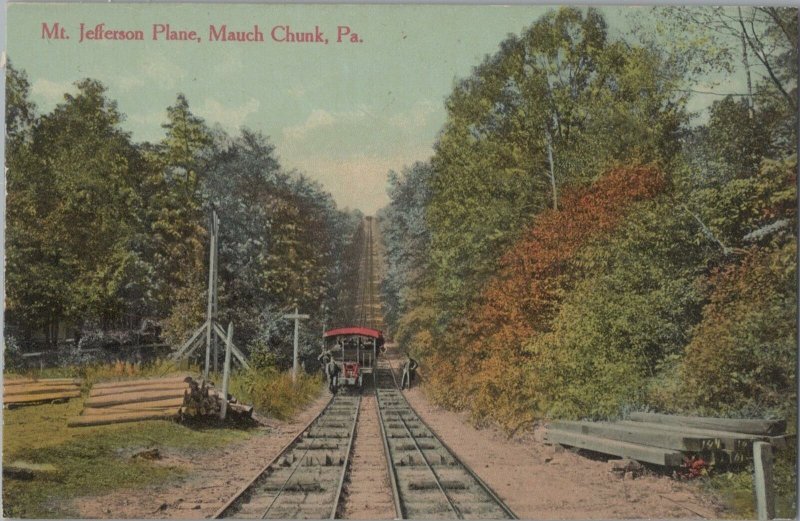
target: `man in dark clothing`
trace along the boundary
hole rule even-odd
[[[332,394],[336,394],[338,386],[338,376],[340,372],[339,366],[331,359],[326,366],[326,374],[328,378],[329,389]]]

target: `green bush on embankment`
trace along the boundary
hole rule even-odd
[[[292,416],[319,396],[322,386],[322,375],[310,375],[300,370],[296,382],[292,382],[291,372],[280,372],[274,368],[261,368],[233,374],[228,392],[236,397],[240,402],[254,405],[257,413],[283,420]]]

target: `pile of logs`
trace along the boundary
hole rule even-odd
[[[80,386],[82,381],[71,378],[55,378],[53,379],[13,379],[4,381],[3,396],[3,405],[9,407],[66,401],[71,398],[79,397],[81,393]]]
[[[173,377],[100,383],[93,386],[86,401],[81,415],[68,420],[69,427],[90,426],[159,419],[166,419],[170,420],[216,418],[220,412],[222,396],[211,384],[204,381],[196,381],[190,376],[183,375]],[[239,404],[234,400],[229,400],[228,409],[234,419],[252,416],[252,408]]]
[[[241,404],[231,395],[224,397],[222,392],[214,388],[212,384],[203,380],[197,382],[188,380],[189,389],[186,393],[181,411],[182,417],[186,419],[192,418],[197,419],[216,417],[220,416],[222,401],[227,400],[227,410],[226,417],[234,421],[252,418],[253,407]]]

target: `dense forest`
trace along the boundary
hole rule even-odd
[[[469,410],[476,422],[492,421],[512,432],[539,418],[611,418],[642,409],[715,415],[795,417],[796,402],[797,9],[787,8],[667,8],[648,10],[653,29],[612,38],[603,15],[594,9],[565,8],[545,14],[520,35],[511,35],[467,77],[458,81],[446,101],[447,118],[429,162],[416,163],[390,175],[391,204],[380,213],[389,266],[383,289],[390,331],[401,346],[420,359],[429,394],[446,407]],[[686,108],[703,77],[724,78],[735,70],[746,72],[748,91],[718,96],[701,115]]]
[[[256,361],[281,366],[290,364],[292,326],[281,315],[296,304],[313,318],[304,324],[304,356],[313,362],[323,321],[330,323],[342,292],[343,273],[352,272],[354,260],[347,254],[361,215],[337,209],[331,196],[306,176],[282,168],[272,145],[264,135],[245,129],[233,136],[194,115],[185,96],[178,94],[175,103],[164,111],[163,138],[155,143],[135,143],[121,125],[124,117],[99,81],[88,79],[76,83],[77,93],[67,95],[50,113],[40,114],[30,100],[30,85],[24,71],[7,66],[7,292],[6,315],[7,365],[15,360],[16,351],[55,348],[60,334],[73,340],[72,348],[119,346],[145,337],[177,346],[203,322],[206,309],[210,214],[214,208],[220,216],[219,275],[219,322],[235,324],[235,339]]]

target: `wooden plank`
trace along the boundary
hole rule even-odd
[[[82,415],[84,416],[117,414],[124,413],[151,410],[167,409],[171,408],[178,409],[183,405],[183,398],[170,398],[172,399],[159,400],[119,405],[99,408],[91,407],[84,408]]]
[[[79,389],[74,391],[39,394],[16,395],[10,396],[3,396],[3,401],[4,405],[43,402],[61,399],[66,399],[79,397],[81,393]]]
[[[48,385],[57,386],[69,384],[80,385],[82,379],[70,378],[37,379],[26,379],[6,379],[2,382],[4,387],[33,384],[37,384],[43,386]]]
[[[551,428],[569,431],[587,435],[620,441],[675,450],[698,452],[723,448],[723,440],[714,436],[702,435],[692,435],[671,430],[659,429],[657,424],[642,424],[636,425],[602,422],[574,421],[555,421],[550,424]]]
[[[569,431],[548,428],[545,435],[545,441],[581,448],[605,454],[618,456],[663,466],[676,467],[683,464],[683,454],[679,451],[630,443],[621,441],[604,439]]]
[[[174,382],[158,383],[136,386],[93,389],[89,392],[89,397],[97,397],[134,392],[165,390],[180,390],[189,389],[188,384],[182,381],[180,382]]]
[[[189,374],[183,374],[183,375],[159,378],[143,379],[136,379],[97,383],[93,385],[92,389],[103,389],[119,387],[128,387],[143,386],[160,383],[182,382]]]
[[[193,343],[199,339],[201,334],[207,329],[207,323],[205,323],[199,327],[187,341],[172,355],[172,359],[175,360],[188,356],[188,353],[184,353]]]
[[[166,411],[148,411],[118,414],[116,415],[90,416],[80,416],[69,419],[67,423],[69,427],[94,426],[104,425],[129,422],[162,419],[172,419],[178,417],[178,412],[173,410]]]
[[[160,400],[183,397],[183,391],[169,390],[163,391],[146,391],[134,393],[128,393],[116,395],[96,397],[87,399],[84,404],[85,407],[107,407],[132,403],[149,402]]]
[[[629,415],[630,419],[634,421],[676,425],[694,428],[717,430],[758,435],[780,435],[785,433],[786,427],[786,420],[739,419],[686,416],[636,412]]]
[[[245,370],[250,370],[250,367],[243,353],[237,348],[233,342],[231,342],[232,355],[233,354]],[[216,323],[214,329],[218,336],[224,341],[226,340],[226,334],[224,330]]]
[[[775,504],[773,474],[773,457],[772,448],[768,443],[759,441],[753,445],[754,473],[754,484],[756,499],[756,508],[759,521],[765,521],[775,519]]]
[[[747,452],[748,458],[752,450],[752,444],[756,441],[767,441],[773,444],[773,446],[783,448],[794,442],[791,435],[772,436],[747,434],[727,431],[694,428],[677,425],[662,424],[631,421],[625,420],[617,423],[629,425],[649,425],[673,432],[680,432],[688,435],[709,436],[713,437],[722,441],[721,449],[729,451],[742,452]]]
[[[4,389],[3,391],[6,396],[29,394],[37,394],[61,392],[80,390],[79,386],[75,385],[66,385],[40,386],[33,384],[35,385],[26,385],[12,386]]]
[[[226,419],[227,408],[228,402],[227,398],[230,372],[232,339],[233,333],[233,323],[229,322],[225,347],[225,354],[223,370],[222,398],[220,402],[221,406],[219,415],[222,420]]]

